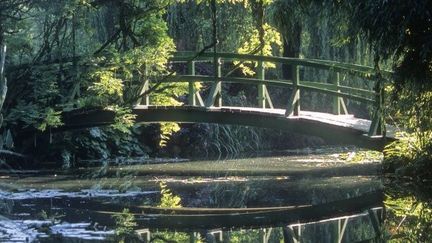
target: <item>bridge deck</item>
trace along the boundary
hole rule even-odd
[[[357,118],[351,115],[334,115],[326,113],[306,111],[300,111],[299,116],[292,116],[286,117],[284,109],[265,109],[249,107],[232,107],[228,106],[218,107],[178,106],[144,106],[140,105],[134,107],[132,111],[136,116],[135,123],[142,123],[174,122],[183,123],[212,123],[251,126],[275,129],[290,132],[320,137],[333,144],[350,144],[380,150],[387,144],[395,139],[393,128],[388,126],[388,131],[385,137],[381,136],[367,136],[371,121],[364,119]],[[115,122],[115,112],[111,110],[101,109],[96,109],[92,110],[79,110],[63,113],[63,117],[64,125],[56,130],[76,129],[96,126],[102,126],[109,125]]]
[[[366,119],[358,118],[353,115],[336,115],[328,113],[309,111],[305,111],[301,110],[298,116],[291,116],[287,117],[285,114],[286,110],[274,108],[275,109],[265,108],[267,109],[252,107],[237,107],[233,106],[211,107],[183,106],[176,108],[180,109],[197,110],[205,110],[209,112],[236,113],[245,113],[269,116],[294,120],[309,120],[340,127],[349,128],[360,131],[367,134],[371,125],[371,121]],[[138,105],[133,108],[135,109],[164,110],[162,109],[172,110],[174,106],[150,106]],[[387,125],[387,132],[386,137],[391,138],[395,138],[395,133],[396,129],[394,127]]]

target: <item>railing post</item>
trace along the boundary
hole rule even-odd
[[[206,101],[205,104],[206,107],[216,106],[217,107],[221,107],[222,105],[222,94],[221,96],[222,89],[222,85],[220,79],[222,75],[221,72],[221,58],[219,58],[215,53],[213,61],[214,71],[215,81],[212,86]]]
[[[333,113],[337,115],[341,115],[341,113],[346,114],[348,114],[346,106],[344,101],[342,97],[336,96],[334,96],[333,99]],[[336,76],[334,81],[335,89],[338,92],[340,92],[340,87],[339,89],[340,81],[340,73],[338,72],[336,72]]]
[[[258,87],[258,98],[257,96],[258,103],[258,107],[261,108],[266,108],[266,86],[263,84],[259,84]],[[257,72],[257,78],[261,80],[265,80],[265,72],[264,68],[263,61],[259,61],[258,63]]]
[[[300,90],[299,85],[300,83],[299,66],[293,64],[292,67],[292,75],[293,89],[288,107],[286,111],[286,116],[298,116],[300,112]]]
[[[196,106],[196,93],[195,82],[189,82],[189,89],[188,98],[188,102],[190,106]],[[196,62],[192,61],[188,63],[188,65],[187,69],[188,75],[190,75],[194,76],[195,74],[195,63]]]
[[[144,82],[139,93],[139,97],[135,104],[136,105],[143,105],[147,106],[150,105],[150,98],[148,94],[144,94],[148,91],[149,87],[148,70],[148,68],[146,64],[144,66]]]
[[[337,237],[337,241],[338,243],[342,243],[342,242],[346,229],[349,218],[348,217],[346,218],[338,219],[337,223],[338,225]]]
[[[369,209],[368,212],[369,217],[373,228],[375,233],[375,239],[382,239],[383,219],[383,215],[381,214],[385,213],[383,211],[384,209],[380,208],[382,209],[375,209],[377,210],[371,209]]]
[[[386,130],[384,116],[384,111],[385,93],[385,88],[384,84],[381,79],[380,81],[379,102],[379,124],[377,133],[380,135],[385,136],[386,136]]]
[[[189,242],[191,243],[195,243],[196,241],[196,237],[197,239],[195,232],[190,232],[189,235]]]
[[[216,107],[221,107],[222,105],[222,82],[218,80],[216,83],[217,96],[214,103]],[[222,77],[221,58],[217,58],[215,59],[216,63],[215,70],[217,77],[217,78],[221,78]]]
[[[382,81],[382,78],[379,78],[376,85],[375,90],[376,91],[378,95],[376,96],[375,105],[375,111],[373,115],[372,120],[368,134],[370,136],[374,136],[378,135],[385,136],[386,134],[386,130],[385,126],[383,110],[384,104],[384,93],[385,95],[384,85]]]

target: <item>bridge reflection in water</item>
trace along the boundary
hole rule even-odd
[[[137,235],[139,241],[132,242],[155,242],[159,239],[163,242],[200,242],[213,243],[232,242],[283,243],[318,242],[324,243],[345,242],[384,242],[383,226],[384,218],[384,209],[378,193],[369,193],[366,199],[366,195],[341,201],[337,201],[321,205],[307,206],[260,208],[183,208],[128,207],[136,222],[133,232]],[[101,242],[116,242],[111,237],[115,232],[111,230],[104,230],[119,227],[113,216],[122,212],[123,205],[95,201],[85,197],[81,197],[76,200],[72,198],[54,198],[22,200],[23,204],[17,201],[14,209],[26,215],[34,214],[36,209],[45,208],[51,204],[52,209],[44,212],[60,211],[63,224],[53,226],[54,222],[33,220],[0,221],[0,228],[5,229],[8,223],[12,226],[8,230],[12,233],[12,227],[16,226],[15,235],[0,234],[0,238],[7,241],[15,239],[21,242],[33,230],[29,230],[39,224],[49,228],[56,228],[51,236],[40,233],[42,242],[74,242]],[[23,202],[31,202],[36,204],[31,209]],[[83,223],[83,220],[98,223]],[[38,203],[46,200],[44,206]]]
[[[250,242],[264,243],[279,242],[289,243],[312,242],[384,242],[382,238],[382,230],[384,209],[380,206],[375,208],[371,208],[362,213],[342,217],[332,218],[315,222],[292,224],[281,227],[270,227],[255,229],[235,229],[227,230],[217,229],[213,230],[189,231],[185,233],[189,235],[189,242],[196,242],[204,238],[205,242],[213,243],[232,242],[231,238],[240,239],[244,239]],[[152,231],[148,229],[136,231],[145,241],[150,241]]]
[[[221,208],[205,209],[179,208],[181,209],[141,207],[141,212],[137,213],[138,208],[131,208],[141,229],[135,230],[146,243],[157,237],[153,236],[167,234],[173,241],[177,239],[169,232],[176,232],[182,234],[182,239],[188,237],[190,242],[204,241],[209,243],[224,242],[242,242],[241,238],[249,242],[258,242],[262,243],[275,242],[383,242],[383,231],[384,211],[382,203],[382,196],[380,192],[374,192],[359,197],[313,206],[300,206],[292,207],[225,209]]]
[[[128,206],[129,213],[134,216],[135,232],[143,242],[151,242],[157,239],[165,239],[171,242],[205,242],[209,243],[236,242],[255,242],[259,243],[278,242],[321,242],[325,243],[344,242],[384,242],[383,228],[384,218],[383,193],[378,191],[363,194],[359,196],[322,204],[280,207],[244,208],[166,208],[142,206]],[[117,226],[113,216],[123,211],[124,205],[113,203],[91,201],[81,198],[77,201],[69,199],[65,202],[58,200],[50,201],[56,205],[66,203],[63,209],[64,220],[75,221],[78,217],[81,221],[83,217],[92,222],[100,222],[101,226],[112,228]]]

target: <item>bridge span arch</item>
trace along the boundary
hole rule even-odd
[[[136,116],[135,121],[137,124],[148,123],[171,122],[184,123],[208,123],[238,125],[257,127],[275,129],[288,132],[320,137],[326,141],[333,144],[354,145],[371,149],[382,150],[385,145],[394,140],[391,131],[388,131],[387,136],[368,136],[367,134],[372,121],[356,118],[351,115],[334,115],[326,113],[305,111],[300,111],[299,116],[285,116],[285,109],[266,109],[246,107],[226,107],[172,106],[136,106],[132,109],[132,113]],[[66,130],[109,125],[114,123],[115,119],[115,112],[109,110],[95,109],[93,110],[78,110],[64,114],[64,124],[59,130]]]

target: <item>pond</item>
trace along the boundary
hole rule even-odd
[[[405,190],[409,185],[382,178],[380,170],[380,155],[351,148],[321,148],[323,149],[273,152],[238,159],[198,160],[194,161],[161,159],[136,163],[97,166],[66,171],[47,170],[27,171],[1,171],[0,176],[0,242],[119,242],[224,242],[381,242],[387,240],[398,242],[428,242],[430,229],[430,195],[421,192],[424,187]]]

